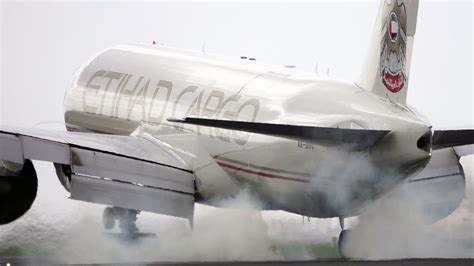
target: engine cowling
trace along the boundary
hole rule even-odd
[[[26,213],[32,205],[36,197],[38,182],[37,175],[34,166],[30,160],[25,160],[23,166],[0,161],[0,225],[7,224],[16,220]]]

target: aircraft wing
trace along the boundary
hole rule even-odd
[[[342,128],[318,127],[297,125],[279,124],[252,122],[223,120],[187,117],[183,119],[170,118],[168,121],[173,122],[203,126],[242,131],[292,139],[302,140],[310,142],[334,144],[346,144],[354,146],[358,148],[370,147],[391,131],[385,130],[348,129]]]
[[[147,138],[146,134],[141,134],[134,136],[123,136],[100,134],[81,133],[47,130],[6,128],[0,128],[0,160],[21,164],[27,159],[53,162],[56,166],[59,165],[69,173],[66,189],[70,190],[72,199],[120,207],[154,212],[174,216],[192,219],[194,207],[194,178],[193,171],[189,169],[184,161],[174,152],[173,148],[153,138]]]

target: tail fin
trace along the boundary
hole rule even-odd
[[[375,24],[371,42],[363,70],[357,85],[379,96],[401,104],[405,104],[406,100],[412,49],[416,26],[418,7],[418,0],[382,0],[378,15]]]

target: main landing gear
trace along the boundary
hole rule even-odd
[[[109,235],[115,236],[123,240],[133,240],[141,237],[156,236],[151,233],[141,233],[136,225],[137,215],[141,212],[138,210],[129,209],[117,207],[108,207],[104,209],[103,216],[103,225],[106,230],[114,229],[117,219],[119,224],[118,223],[121,233],[106,233]]]
[[[117,207],[108,207],[104,209],[103,216],[103,222],[104,228],[108,230],[113,229],[117,220],[118,220],[120,229],[123,234],[131,235],[139,232],[138,228],[135,223],[137,219],[137,215],[141,212],[137,210],[128,209]]]
[[[351,258],[348,252],[348,240],[351,234],[351,230],[348,230],[344,229],[344,217],[339,217],[339,219],[341,230],[338,241],[338,247],[339,253],[341,257],[346,259]]]

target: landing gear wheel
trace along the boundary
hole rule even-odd
[[[119,215],[119,226],[123,234],[128,235],[134,235],[138,233],[139,231],[137,226],[136,225],[137,216],[139,213],[139,211],[128,209],[123,209],[121,213]]]
[[[351,236],[351,230],[342,230],[340,233],[338,241],[338,248],[340,256],[345,259],[350,259],[351,257],[348,253],[348,247],[349,239]]]
[[[103,224],[104,228],[108,230],[112,229],[115,225],[115,217],[113,208],[109,207],[108,207],[104,209],[103,216]]]
[[[103,222],[104,228],[108,230],[113,229],[117,222],[121,233],[113,232],[107,232],[103,234],[125,242],[138,240],[145,237],[155,237],[156,235],[152,233],[144,233],[140,232],[138,227],[136,226],[137,216],[140,212],[139,210],[128,209],[119,207],[108,207],[104,209],[103,216]],[[118,222],[115,221],[118,220]]]
[[[139,233],[139,229],[136,225],[137,215],[141,212],[137,210],[115,207],[108,207],[104,209],[103,216],[103,224],[104,228],[108,230],[113,229],[116,223],[117,219],[119,224],[118,224],[122,234],[127,235],[131,235]]]
[[[138,233],[140,233],[139,232],[138,228],[134,222],[122,221],[120,221],[120,228],[122,233],[126,235],[134,235]]]

